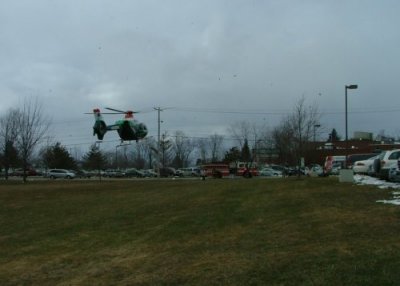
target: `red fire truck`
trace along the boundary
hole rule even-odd
[[[202,165],[202,169],[205,174],[205,176],[209,177],[213,177],[220,178],[229,176],[229,165],[227,164],[204,164],[206,165]]]

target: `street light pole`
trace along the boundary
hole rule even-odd
[[[314,127],[313,134],[313,138],[314,144],[316,141],[316,128],[318,128],[322,125],[318,124],[315,124]]]
[[[345,88],[345,143],[346,157],[345,166],[346,170],[348,166],[347,164],[348,150],[348,113],[347,94],[347,90],[350,89],[357,89],[358,87],[358,85],[346,85]]]

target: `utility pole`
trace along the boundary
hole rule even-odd
[[[158,178],[160,178],[160,164],[161,166],[160,157],[160,126],[161,122],[160,115],[161,111],[163,111],[164,110],[159,107],[154,107],[154,111],[155,109],[158,113],[158,135],[157,152],[157,170]]]
[[[347,94],[347,90],[350,89],[357,89],[358,87],[358,85],[354,85],[345,85],[345,142],[346,154],[345,169],[348,169],[348,162],[347,162],[349,150],[348,143],[348,113]]]

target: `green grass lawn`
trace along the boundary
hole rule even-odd
[[[250,179],[141,181],[65,181],[31,182],[25,185],[18,182],[0,182],[0,285],[219,285],[400,285],[400,207],[376,203],[376,200],[391,198],[390,191],[372,187],[338,183],[337,178]]]

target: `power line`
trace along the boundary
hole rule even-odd
[[[177,107],[173,110],[180,112],[189,112],[208,113],[229,114],[244,114],[265,115],[278,115],[287,114],[291,112],[289,111],[271,111],[269,112],[257,110],[235,110],[219,109],[197,108],[185,107],[179,108]]]
[[[230,114],[242,114],[265,115],[282,115],[289,114],[293,112],[293,110],[266,111],[258,110],[236,110],[222,109],[204,108],[182,107],[175,107],[174,110],[180,112],[190,112],[207,113]],[[356,114],[359,113],[379,113],[396,112],[400,112],[400,109],[379,109],[375,110],[363,110],[359,111],[355,110],[347,112],[350,113]],[[318,113],[323,114],[343,114],[345,111],[329,111],[323,110]]]
[[[164,108],[157,107],[152,111],[156,112],[160,108],[160,111],[168,110],[170,109],[179,112],[187,112],[206,113],[229,114],[237,114],[260,115],[284,115],[292,113],[292,110],[273,110],[269,111],[257,110],[247,110],[243,109],[235,110],[224,109],[208,108],[184,107],[170,107]],[[381,113],[385,113],[400,112],[400,109],[393,108],[391,109],[384,109],[362,110],[358,110],[348,111],[349,114],[358,114]],[[80,119],[58,120],[51,123],[57,125],[85,122],[88,120],[85,118],[78,118]],[[345,111],[340,111],[320,110],[319,114],[343,114]],[[151,112],[150,110],[146,112]]]
[[[170,107],[164,108],[158,107],[154,107],[152,112],[158,112],[158,133],[157,135],[160,139],[160,125],[162,122],[160,115],[161,111],[170,109],[179,112],[187,112],[194,113],[192,112],[205,113],[232,114],[239,114],[262,115],[282,115],[289,114],[293,111],[287,110],[275,110],[271,111],[253,110],[237,109],[239,110],[232,110],[220,108],[207,108],[185,107]],[[351,114],[358,114],[381,113],[389,113],[400,112],[400,109],[395,108],[389,109],[355,110],[348,112]],[[78,140],[88,138],[83,134],[79,136],[68,135],[70,136],[63,136],[53,139],[57,140],[62,141]],[[64,124],[79,123],[87,120],[88,119],[79,118],[75,119],[62,121],[57,121],[52,124]],[[345,111],[330,111],[324,110],[319,112],[320,115],[341,114]],[[80,142],[76,143],[71,143],[65,145],[70,146],[89,145],[94,143],[92,142]],[[209,138],[202,136],[190,136],[191,139],[200,138]],[[103,141],[110,143],[115,142],[119,142],[119,140],[113,140],[109,141]],[[226,137],[225,137],[226,140],[232,140]]]
[[[380,113],[387,113],[396,112],[400,112],[400,109],[389,109],[383,110],[384,109],[380,110],[373,110],[355,111],[350,111],[347,113],[352,114],[363,114]],[[329,112],[319,112],[322,114],[342,114],[346,112],[342,111],[332,112],[327,111]]]

